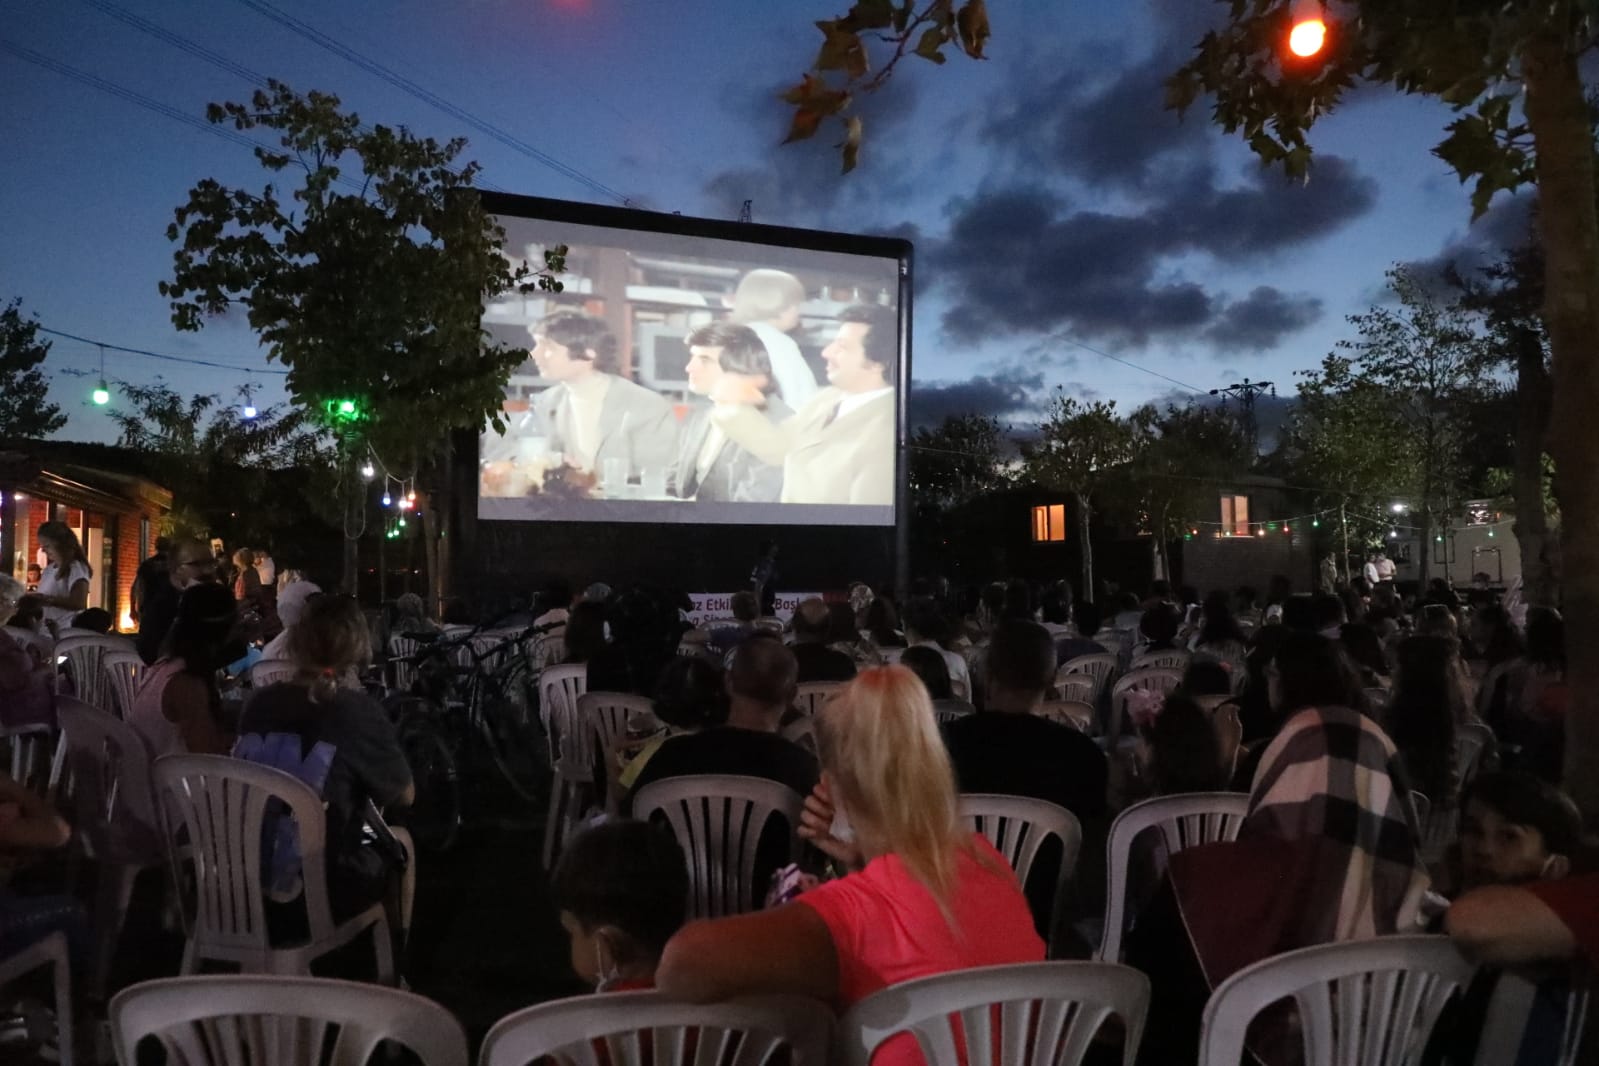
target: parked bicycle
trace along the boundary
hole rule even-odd
[[[492,634],[475,630],[455,638],[434,638],[413,655],[392,658],[391,662],[414,667],[416,678],[409,691],[390,695],[389,702],[400,744],[409,762],[416,785],[416,799],[407,822],[419,849],[438,853],[452,848],[469,816],[500,815],[526,804],[530,819],[547,800],[549,781],[547,742],[536,711],[536,671],[527,646],[544,630],[531,629],[513,634]]]

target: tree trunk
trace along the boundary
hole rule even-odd
[[[344,492],[344,500],[342,530],[343,537],[341,591],[345,596],[358,597],[358,538],[362,523],[364,504],[364,483],[356,475],[353,449],[348,441],[340,440],[341,481]]]
[[[1339,510],[1343,549],[1344,574],[1346,587],[1352,587],[1353,574],[1351,564],[1346,508],[1346,503],[1341,501]]]
[[[422,537],[426,575],[425,587],[426,591],[425,599],[429,602],[430,612],[434,617],[443,619],[443,604],[438,595],[440,569],[439,520],[434,494],[430,493],[424,497],[425,501],[422,517]]]
[[[1160,577],[1175,586],[1176,580],[1171,567],[1170,542],[1168,538],[1168,527],[1170,506],[1169,502],[1163,505],[1159,522],[1155,532],[1161,572]]]
[[[1524,601],[1531,606],[1554,606],[1558,603],[1556,574],[1551,564],[1549,532],[1545,505],[1543,461],[1550,417],[1551,394],[1542,341],[1538,334],[1529,330],[1518,339],[1517,364],[1515,452],[1512,487],[1515,511],[1513,527],[1520,552]]]
[[[1599,656],[1592,652],[1599,643],[1599,463],[1593,462],[1593,416],[1599,409],[1599,364],[1593,345],[1599,334],[1599,241],[1591,118],[1577,61],[1559,35],[1529,44],[1523,56],[1526,119],[1534,140],[1539,198],[1538,222],[1545,263],[1545,323],[1552,353],[1553,389],[1549,444],[1556,466],[1556,493],[1562,511],[1561,566],[1567,650],[1567,681],[1571,697],[1566,723],[1564,783],[1589,822],[1599,816]]]
[[[1430,570],[1432,559],[1432,530],[1433,526],[1430,502],[1424,504],[1420,512],[1418,558],[1420,570],[1420,594],[1425,595],[1431,575]]]
[[[1076,494],[1080,542],[1081,574],[1085,595],[1093,599],[1099,600],[1095,590],[1093,574],[1093,555],[1090,537],[1090,511],[1088,495]]]

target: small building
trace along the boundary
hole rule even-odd
[[[39,526],[49,520],[63,521],[77,533],[93,570],[88,605],[110,610],[118,630],[133,630],[131,588],[139,563],[152,553],[160,521],[172,508],[172,493],[136,471],[128,453],[107,446],[56,442],[19,441],[0,444],[0,566],[18,580],[26,582],[29,564],[42,561],[36,536]]]
[[[1271,577],[1286,576],[1295,592],[1314,591],[1316,574],[1316,530],[1308,516],[1315,508],[1302,491],[1291,488],[1279,478],[1251,474],[1216,485],[1215,509],[1190,529],[1181,542],[1180,564],[1176,566],[1182,583],[1196,587],[1202,595],[1215,590],[1231,590],[1247,585],[1263,591]]]

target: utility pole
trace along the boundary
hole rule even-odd
[[[1210,390],[1210,395],[1223,397],[1222,404],[1225,408],[1228,398],[1237,398],[1240,406],[1240,425],[1246,439],[1252,457],[1258,454],[1258,426],[1255,411],[1256,397],[1269,391],[1275,397],[1274,383],[1269,381],[1252,382],[1246,376],[1243,381],[1221,388]]]

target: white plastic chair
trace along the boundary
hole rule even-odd
[[[543,846],[543,862],[546,870],[552,869],[564,843],[581,823],[594,797],[592,729],[583,727],[578,710],[579,699],[586,693],[587,669],[586,664],[563,664],[546,668],[539,676],[539,713],[546,735],[552,775]]]
[[[20,977],[44,967],[51,968],[57,1036],[58,1060],[62,1066],[71,1066],[74,1061],[73,1030],[73,1012],[69,945],[65,933],[56,932],[13,955],[0,959],[0,988]]]
[[[845,682],[818,681],[802,683],[797,686],[796,695],[794,703],[797,709],[812,717],[830,697],[845,687]]]
[[[140,733],[124,721],[78,700],[60,696],[57,711],[64,741],[75,836],[88,856],[99,865],[95,921],[97,953],[91,975],[91,987],[103,991],[117,949],[138,874],[165,861],[148,748]]]
[[[98,634],[89,636],[74,636],[58,640],[55,646],[57,661],[65,660],[66,671],[73,682],[77,698],[111,713],[117,713],[112,701],[112,693],[102,667],[103,658],[109,651],[137,653],[134,644],[124,638]]]
[[[1068,673],[1063,671],[1057,674],[1054,684],[1057,699],[1061,701],[1086,703],[1092,705],[1097,702],[1099,683],[1091,673]]]
[[[61,761],[64,752],[56,743],[56,733],[45,723],[0,728],[0,750],[11,779],[40,796],[52,795],[59,778]]]
[[[1502,1066],[1516,1061],[1537,991],[1534,982],[1514,971],[1505,971],[1499,975],[1485,1013],[1474,1066]],[[1576,1066],[1583,1038],[1591,991],[1580,975],[1575,974],[1568,999],[1565,1022],[1558,1054],[1551,1066]]]
[[[794,996],[735,999],[715,1004],[689,1004],[673,1001],[652,990],[575,997],[527,1008],[502,1018],[486,1035],[479,1055],[479,1066],[523,1066],[552,1060],[566,1066],[690,1066],[709,1062],[753,1066],[771,1062],[781,1049],[789,1049],[792,1066],[826,1066],[835,1023],[831,1010],[818,1002]]]
[[[959,798],[960,816],[975,830],[983,835],[1007,860],[1021,885],[1025,885],[1040,848],[1047,839],[1054,837],[1061,841],[1062,852],[1051,904],[1051,917],[1048,926],[1050,951],[1054,950],[1064,926],[1067,887],[1074,873],[1081,849],[1082,833],[1080,822],[1072,812],[1056,804],[1033,798],[987,793],[962,793]]]
[[[141,657],[135,652],[113,650],[105,652],[102,658],[102,670],[105,676],[105,683],[110,690],[113,714],[125,718],[132,706],[134,693],[145,665]]]
[[[626,693],[590,691],[577,698],[577,719],[587,725],[587,751],[578,753],[565,764],[574,774],[582,767],[593,767],[596,761],[602,761],[607,767],[614,763],[615,753],[633,730],[646,734],[654,732],[658,725],[654,715],[654,702],[646,697]]]
[[[1455,759],[1458,778],[1463,789],[1479,771],[1484,754],[1495,746],[1496,742],[1492,729],[1483,723],[1473,721],[1460,726],[1457,731]]]
[[[412,658],[420,653],[422,644],[418,639],[402,635],[394,635],[389,638],[388,647],[392,669],[394,692],[409,693],[417,678],[419,668],[415,662],[406,662],[400,660]]]
[[[1137,670],[1131,670],[1118,679],[1111,688],[1110,711],[1106,726],[1105,736],[1108,743],[1115,746],[1121,736],[1126,719],[1126,706],[1129,692],[1153,690],[1168,694],[1182,683],[1182,671],[1161,667],[1151,667]]]
[[[1306,1063],[1316,1066],[1357,1063],[1361,1066],[1413,1066],[1419,1059],[1447,999],[1470,981],[1475,967],[1461,956],[1446,936],[1386,936],[1303,948],[1263,960],[1236,973],[1216,987],[1203,1012],[1199,1066],[1237,1066],[1245,1050],[1246,1030],[1263,1009],[1281,1000],[1292,998],[1297,1005]]]
[[[566,655],[564,630],[552,631],[537,635],[532,639],[527,653],[533,671],[542,671],[551,666],[560,664]]]
[[[371,1061],[380,1042],[393,1041],[410,1049],[425,1066],[468,1066],[469,1056],[463,1028],[450,1012],[436,1003],[412,993],[362,983],[295,976],[210,975],[154,980],[124,989],[109,1004],[109,1019],[118,1063],[133,1064],[141,1040],[154,1039],[164,1048],[166,1061],[191,1066],[319,1066],[323,1063],[363,1064]]]
[[[154,773],[176,884],[185,884],[184,864],[188,862],[193,883],[194,915],[185,914],[188,935],[181,972],[189,974],[205,959],[236,963],[244,972],[308,974],[311,961],[354,940],[362,931],[372,931],[380,982],[391,983],[395,972],[387,918],[380,903],[337,925],[332,917],[327,888],[325,843],[326,819],[323,802],[309,786],[284,771],[229,756],[169,755],[155,760]],[[266,927],[262,837],[269,802],[281,803],[295,822],[302,863],[303,900],[310,934],[302,944],[271,945]]]
[[[1123,931],[1128,919],[1128,869],[1133,841],[1147,830],[1158,830],[1167,858],[1189,846],[1236,839],[1247,813],[1249,797],[1243,793],[1216,792],[1179,794],[1155,797],[1127,807],[1114,820],[1108,833],[1106,915],[1097,958],[1109,962],[1120,962]]]
[[[1085,702],[1096,703],[1107,688],[1117,669],[1118,655],[1113,648],[1104,653],[1096,653],[1074,657],[1061,666],[1056,675],[1056,683],[1058,687],[1064,678],[1078,674],[1087,675],[1093,679],[1094,685],[1091,698]]]
[[[692,918],[717,917],[751,911],[762,902],[757,893],[765,888],[755,883],[756,848],[768,822],[775,816],[786,820],[789,839],[789,862],[797,862],[800,854],[799,823],[804,798],[786,786],[766,778],[729,775],[687,775],[654,781],[637,790],[632,809],[633,818],[648,820],[657,812],[663,812],[688,861]]]
[[[1134,1063],[1149,1007],[1149,978],[1130,967],[1105,963],[1077,961],[1033,963],[967,969],[893,985],[864,999],[846,1014],[840,1025],[840,1049],[845,1066],[868,1066],[875,1050],[900,1032],[913,1035],[928,1066],[961,1066],[966,1063],[990,1066],[1077,1066],[1110,1015],[1120,1017],[1124,1029],[1123,1064]]]
[[[1167,649],[1155,651],[1149,651],[1135,657],[1130,663],[1129,672],[1150,668],[1173,669],[1181,672],[1186,670],[1192,658],[1191,653],[1184,649]]]
[[[1033,713],[1085,733],[1092,734],[1095,723],[1094,707],[1086,702],[1070,700],[1053,700],[1042,703]]]
[[[254,689],[259,689],[278,682],[292,680],[298,671],[298,667],[293,661],[285,659],[264,659],[258,661],[249,668],[250,685]]]

